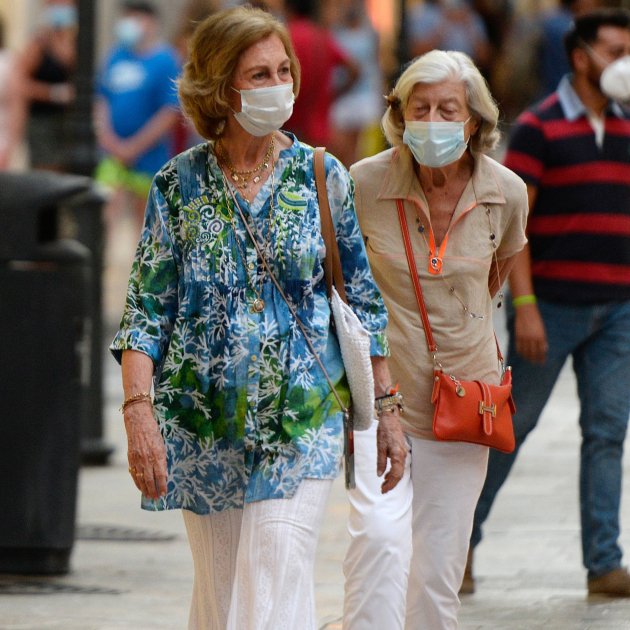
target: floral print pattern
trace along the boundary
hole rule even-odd
[[[289,309],[263,268],[235,207],[209,143],[201,144],[170,160],[155,177],[146,210],[144,226],[132,268],[123,320],[110,349],[118,360],[125,348],[144,352],[154,361],[154,411],[167,447],[168,495],[156,501],[142,498],[145,509],[183,508],[202,514],[242,507],[244,502],[292,496],[303,478],[333,479],[339,472],[343,446],[342,412]],[[268,244],[267,257],[275,275],[299,315],[344,404],[350,399],[336,336],[332,332],[322,264],[325,255],[313,172],[312,149],[294,139],[291,147],[282,151],[273,173],[251,204],[235,191],[239,207],[262,243]],[[371,335],[372,355],[387,355],[385,306],[371,275],[353,204],[353,183],[342,164],[326,154],[327,185],[349,302]],[[263,312],[255,312],[251,307],[258,294],[266,303]]]

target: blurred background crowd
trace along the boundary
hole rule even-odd
[[[433,48],[461,50],[469,54],[484,73],[501,108],[504,123],[509,123],[530,103],[553,90],[567,67],[561,39],[573,16],[597,6],[625,6],[622,0],[260,0],[253,2],[288,21],[305,71],[302,91],[292,123],[303,139],[326,145],[348,165],[384,146],[378,123],[384,107],[383,95],[408,60]],[[19,3],[0,1],[0,169],[43,168],[65,171],[85,171],[113,152],[103,133],[104,113],[85,99],[92,96],[97,104],[120,91],[104,85],[105,75],[117,48],[154,48],[161,45],[171,53],[175,70],[185,60],[187,40],[196,22],[219,8],[239,4],[233,0],[158,0],[128,3],[111,0],[84,3],[79,0],[25,0]],[[181,118],[162,121],[169,154],[199,140]],[[133,22],[125,21],[125,4],[145,12],[143,41],[134,42]],[[101,178],[111,183],[124,178],[110,164]],[[94,50],[91,59],[81,52],[81,38]],[[77,144],[94,141],[95,151],[77,150]],[[134,81],[124,71],[115,80]],[[136,183],[135,190],[142,196],[143,186]],[[86,112],[92,124],[87,128]],[[83,124],[76,123],[79,112]],[[308,108],[309,116],[300,113]]]

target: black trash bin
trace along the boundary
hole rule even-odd
[[[114,449],[105,439],[103,411],[103,315],[102,296],[105,235],[103,208],[106,198],[94,185],[91,178],[43,171],[30,171],[16,174],[0,173],[0,210],[5,218],[6,231],[0,233],[0,261],[28,257],[33,250],[60,237],[71,237],[84,245],[90,250],[92,275],[88,288],[88,316],[86,323],[91,329],[87,331],[85,348],[83,406],[80,422],[80,450],[82,464],[106,465]]]
[[[54,179],[34,172],[20,175],[1,174],[0,179],[0,215],[3,219],[3,228],[0,232],[0,328],[4,335],[0,371],[0,411],[3,438],[0,442],[0,515],[0,572],[27,574],[60,574],[67,573],[74,539],[81,417],[86,405],[86,391],[89,383],[90,309],[89,289],[93,275],[90,249],[76,240],[59,238],[58,211],[65,201],[88,190],[92,182],[86,178],[56,175]]]

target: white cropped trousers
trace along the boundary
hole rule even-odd
[[[317,541],[332,481],[308,479],[303,481],[292,499],[275,499],[246,504],[243,509],[234,509],[210,515],[198,515],[186,510],[182,511],[194,563],[194,582],[188,629],[194,630],[316,630],[314,587],[314,563]]]
[[[383,496],[380,490],[382,479],[376,476],[376,422],[370,430],[355,433],[355,459],[357,487],[348,493],[351,508],[348,528],[352,539],[344,561],[345,591],[343,630],[371,630],[383,628],[390,630],[456,630],[459,605],[458,592],[462,581],[475,507],[485,479],[489,448],[473,444],[434,441],[408,437],[410,448],[403,478],[394,490]]]

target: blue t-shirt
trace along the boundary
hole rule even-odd
[[[564,75],[570,71],[569,61],[564,48],[564,36],[571,26],[573,21],[573,13],[567,9],[560,9],[545,15],[542,20],[540,42],[538,53],[539,69],[539,74],[541,85],[541,98],[556,90],[560,81]]]
[[[161,44],[147,52],[139,53],[127,48],[119,47],[114,49],[105,63],[100,76],[98,88],[99,94],[107,101],[110,111],[112,128],[117,135],[123,138],[132,136],[140,129],[159,111],[165,106],[179,107],[175,82],[180,70],[180,64],[174,50],[165,44]],[[171,156],[172,139],[165,137],[157,144],[141,155],[130,168],[153,176]]]
[[[424,40],[435,37],[436,33],[440,35],[435,47],[441,50],[452,50],[464,52],[474,60],[477,45],[488,41],[486,29],[482,19],[477,12],[471,10],[470,14],[465,21],[451,21],[447,13],[441,7],[429,4],[422,4],[411,9],[408,20],[408,32],[410,40]]]

